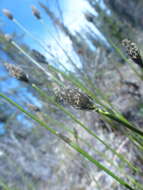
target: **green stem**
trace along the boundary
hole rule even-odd
[[[119,117],[108,112],[98,108],[95,108],[95,110],[96,112],[109,118],[122,124],[129,129],[133,131],[142,136],[143,136],[143,131],[141,131],[133,126],[131,125],[133,124],[131,124],[126,120],[123,118],[119,118]]]
[[[12,100],[6,96],[4,94],[0,93],[0,97],[1,97],[11,104],[16,107],[21,111],[27,115],[29,117],[38,123],[45,128],[52,134],[60,138],[61,139],[71,147],[78,152],[83,156],[90,161],[99,168],[105,172],[117,181],[122,185],[126,187],[127,189],[134,190],[136,190],[131,187],[131,186],[122,179],[114,174],[114,173],[107,168],[105,167],[96,160],[85,151],[82,149],[76,144],[72,142],[69,138],[65,136],[60,133],[59,133],[55,130],[49,127],[47,124],[40,120],[34,115],[27,111],[19,105]]]

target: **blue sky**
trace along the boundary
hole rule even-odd
[[[51,21],[43,10],[39,5],[38,2],[39,0],[4,0],[0,0],[0,12],[1,28],[7,33],[9,33],[16,32],[19,36],[20,34],[24,36],[23,41],[29,45],[31,49],[36,49],[42,53],[47,57],[49,58],[49,54],[42,48],[41,48],[37,42],[29,37],[30,36],[25,35],[23,31],[19,29],[17,25],[13,22],[3,15],[2,10],[3,8],[9,9],[12,13],[15,19],[19,22],[37,39],[41,41],[44,45],[44,47],[48,48],[53,54],[57,56],[62,63],[67,65],[67,58],[61,49],[57,44],[54,38],[56,37],[57,41],[65,48],[69,55],[73,56],[74,55],[72,51],[72,46],[71,42],[68,37],[67,37],[61,33],[60,34],[60,38],[52,24]],[[66,24],[70,30],[71,31],[79,31],[82,27],[86,27],[85,26],[86,21],[83,13],[87,10],[93,11],[89,5],[86,0],[40,0],[43,3],[48,7],[56,14],[59,16],[57,9],[57,2],[58,2],[62,11],[64,19],[64,24]],[[31,6],[33,5],[36,6],[40,12],[43,20],[45,24],[41,24],[32,14]],[[77,64],[79,60],[75,57],[74,58]],[[101,36],[99,32],[96,30],[95,32],[97,33]],[[53,38],[50,34],[52,34]]]
[[[19,34],[21,33],[22,34],[23,32],[19,30],[17,26],[12,22],[6,18],[3,14],[1,10],[5,8],[9,9],[13,14],[16,19],[21,23],[31,32],[36,36],[38,37],[40,33],[40,39],[44,39],[44,40],[49,38],[48,32],[46,32],[50,29],[53,35],[56,32],[53,30],[51,30],[52,26],[50,21],[49,19],[43,10],[39,7],[38,0],[0,0],[0,20],[2,20],[1,28],[7,33],[16,32]],[[83,18],[82,11],[86,9],[86,6],[88,9],[88,5],[86,1],[87,0],[41,0],[41,2],[42,2],[56,13],[58,14],[57,7],[57,2],[59,2],[60,7],[63,12],[64,18],[64,22],[68,25],[69,25],[70,29],[74,30],[78,30],[82,22]],[[41,26],[41,23],[34,17],[33,17],[31,9],[31,5],[35,5],[40,11],[45,24]],[[25,35],[25,41],[29,43],[31,46],[32,40],[27,37]]]
[[[23,24],[25,28],[29,30],[35,36],[52,45],[55,46],[55,41],[49,36],[48,31],[50,30],[52,34],[56,37],[56,31],[52,29],[51,31],[52,26],[50,21],[48,17],[43,10],[39,7],[38,2],[38,0],[0,0],[0,28],[5,32],[10,34],[11,33],[15,32],[19,35],[23,33],[14,23],[3,15],[2,10],[3,9],[9,9],[12,13],[15,19],[16,19],[21,23]],[[64,18],[64,23],[69,26],[70,30],[74,31],[75,30],[79,30],[82,24],[83,25],[84,24],[83,19],[84,21],[84,15],[83,17],[82,11],[89,7],[86,1],[87,0],[59,0],[60,6],[63,12]],[[8,94],[11,98],[10,92],[11,88],[14,88],[19,85],[19,81],[15,79],[9,77],[9,81],[3,80],[3,82],[1,82],[1,89],[4,93],[8,93]],[[30,92],[29,95],[27,89],[21,87],[17,92],[19,96],[26,98],[34,104],[35,104],[36,101],[38,103],[37,99],[34,99],[33,95]],[[35,5],[40,11],[42,17],[44,21],[44,25],[40,25],[42,24],[32,15],[31,6],[31,5]],[[57,10],[57,6],[56,1],[58,0],[39,0],[42,2],[56,13],[58,13]],[[24,42],[26,42],[31,48],[35,48],[39,50],[43,53],[39,46],[28,36],[24,36]],[[68,38],[62,35],[61,38],[63,44],[66,48],[66,50],[70,52],[71,50],[71,46],[70,42]],[[0,123],[0,134],[4,134],[4,130],[3,125],[5,124]],[[8,74],[3,71],[5,69],[2,67],[0,67],[1,75],[4,74]],[[55,49],[56,52],[60,52],[61,57],[63,60],[63,55],[61,51],[56,49]],[[6,84],[9,83],[9,88],[3,88],[8,85]]]
[[[2,10],[4,8],[9,9],[17,20],[21,23],[31,32],[35,35],[43,34],[41,36],[42,39],[45,35],[47,35],[46,31],[48,27],[52,27],[51,26],[50,22],[47,16],[39,7],[38,2],[37,0],[0,0],[0,10]],[[2,20],[2,24],[1,27],[4,31],[8,33],[17,32],[18,34],[23,33],[13,22],[8,19],[3,15],[2,11],[0,11],[0,19]],[[41,27],[41,25],[39,21],[32,15],[31,6],[31,5],[35,5],[41,12],[41,14],[46,24]],[[55,4],[56,0],[48,1],[41,0],[41,2],[43,2],[54,11],[56,10],[56,8]],[[30,45],[32,41],[27,37],[25,35],[25,39]],[[63,4],[62,2],[61,6],[63,10],[65,6],[66,5],[64,1],[66,0],[62,0]]]
[[[16,32],[19,36],[22,35],[24,36],[23,40],[32,48],[30,49],[36,49],[38,50],[46,56],[48,57],[48,53],[43,50],[36,41],[32,39],[21,30],[19,28],[14,22],[10,20],[2,13],[2,9],[8,9],[13,15],[15,19],[19,22],[37,39],[41,41],[44,43],[44,47],[49,48],[52,53],[58,55],[56,56],[60,56],[62,62],[66,62],[65,57],[56,42],[55,39],[53,39],[49,33],[53,35],[52,36],[56,37],[57,41],[65,47],[69,54],[72,52],[71,41],[64,35],[60,33],[60,39],[57,33],[57,32],[53,26],[51,22],[51,21],[43,10],[39,5],[37,0],[0,0],[0,22],[2,30],[7,33],[11,33]],[[57,7],[59,5],[62,11],[64,19],[64,24],[65,24],[69,27],[70,31],[80,30],[83,25],[84,27],[85,19],[83,13],[85,11],[90,7],[86,0],[39,0],[43,3],[48,7],[56,14],[59,16],[58,14]],[[41,24],[32,14],[31,6],[33,5],[36,6],[40,12],[43,20],[45,24]]]
[[[47,53],[40,47],[38,43],[34,41],[22,31],[10,20],[3,15],[2,10],[4,8],[9,9],[13,14],[14,18],[20,22],[29,32],[34,35],[34,37],[42,41],[46,47],[51,48],[50,51],[51,51],[58,56],[60,56],[60,61],[67,63],[66,62],[65,58],[66,59],[61,50],[61,48],[59,48],[55,42],[55,38],[54,40],[49,33],[53,36],[57,38],[58,42],[62,44],[64,48],[65,47],[69,54],[71,54],[72,49],[70,40],[64,35],[60,33],[60,39],[57,33],[50,20],[46,14],[41,8],[38,3],[38,0],[0,0],[0,20],[2,20],[2,25],[1,23],[2,28],[6,33],[10,33],[15,32],[20,35],[20,34],[24,34],[24,38],[23,39],[31,48],[32,49],[36,49],[38,50],[46,56],[49,57],[48,53]],[[58,2],[63,13],[64,20],[64,24],[65,24],[69,27],[70,31],[78,31],[83,27],[85,23],[85,19],[83,13],[85,11],[90,9],[90,7],[86,0],[39,0],[42,2],[51,9],[54,13],[58,14],[57,7],[57,2]],[[44,24],[41,24],[32,14],[31,7],[32,5],[36,6],[39,10],[44,21]]]
[[[12,13],[15,19],[16,19],[21,23],[23,24],[26,29],[32,33],[36,37],[44,42],[48,42],[46,43],[49,44],[54,47],[52,50],[59,58],[61,62],[66,64],[69,68],[69,64],[67,64],[65,57],[63,53],[60,48],[56,47],[57,44],[55,43],[54,39],[51,38],[48,32],[50,29],[50,31],[54,37],[57,37],[57,32],[53,29],[51,30],[52,26],[51,22],[48,17],[43,10],[39,7],[38,0],[0,0],[0,27],[3,31],[7,33],[11,33],[15,32],[19,35],[24,33],[10,20],[3,15],[2,10],[3,9],[9,9]],[[85,19],[82,12],[83,12],[90,9],[90,7],[86,1],[87,0],[59,0],[60,6],[63,12],[64,19],[64,23],[69,27],[71,31],[79,31],[85,24]],[[34,104],[37,102],[38,105],[38,103],[37,99],[34,99],[33,94],[29,93],[24,87],[19,89],[18,93],[20,93],[19,96],[26,98]],[[13,88],[19,85],[19,82],[15,79],[10,78],[9,81],[3,81],[1,84],[1,90],[6,93],[7,92],[11,92],[9,88],[5,89],[8,90],[5,92],[3,87],[5,87],[9,82],[10,86],[8,87]],[[69,39],[65,36],[61,35],[59,41],[66,49],[69,55],[72,51],[71,43]],[[42,17],[44,21],[44,25],[40,25],[42,24],[32,15],[31,6],[34,5],[40,10],[41,14]],[[59,1],[57,0],[39,0],[42,2],[51,9],[54,13],[58,14],[56,1]],[[34,48],[41,51],[46,56],[45,51],[44,53],[42,49],[40,49],[39,45],[34,42],[29,36],[25,36],[24,38],[24,42],[26,42],[32,49]],[[0,124],[0,133],[2,134],[4,133],[3,128],[1,122]],[[3,73],[5,74],[2,69],[4,68],[0,67],[1,74]],[[78,60],[75,62],[78,63]]]

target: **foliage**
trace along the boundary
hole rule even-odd
[[[0,92],[1,106],[2,113],[0,117],[0,122],[3,124],[6,131],[0,138],[0,148],[1,186],[5,189],[66,189],[78,190],[83,189],[119,189],[142,190],[143,186],[142,179],[143,171],[142,162],[143,141],[142,118],[142,95],[143,91],[142,80],[142,56],[135,44],[130,41],[137,40],[132,28],[137,25],[131,27],[125,17],[124,23],[120,22],[119,17],[113,9],[104,9],[101,3],[91,0],[87,0],[90,5],[96,13],[86,12],[84,17],[87,19],[88,27],[74,33],[70,31],[69,27],[64,24],[62,14],[60,19],[44,4],[39,2],[40,12],[35,6],[31,6],[33,14],[43,27],[41,12],[43,10],[53,22],[53,26],[60,29],[62,35],[67,36],[71,43],[71,52],[68,52],[60,39],[54,37],[56,46],[60,49],[65,58],[63,61],[49,49],[29,31],[8,10],[4,9],[3,13],[27,35],[38,44],[48,55],[47,59],[40,51],[31,49],[20,41],[14,33],[12,36],[0,32],[0,50],[2,54],[0,58],[4,75],[0,79],[3,83],[6,77],[7,82]],[[131,40],[123,40],[128,43],[127,52],[132,60],[130,64],[128,59],[124,55],[121,48],[121,40],[129,36]],[[7,74],[5,68],[17,79],[10,78]],[[9,85],[8,80],[14,80],[14,85]],[[95,28],[100,31],[100,36],[95,32]]]

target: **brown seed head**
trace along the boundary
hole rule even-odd
[[[27,104],[27,105],[31,110],[36,112],[40,112],[40,108],[38,106],[31,104]]]
[[[94,104],[91,97],[90,98],[87,94],[83,93],[79,90],[75,88],[70,88],[66,89],[60,90],[60,92],[58,92],[56,97],[56,101],[60,103],[67,103],[71,105],[73,107],[77,109],[84,110],[94,110]]]
[[[29,83],[28,75],[26,74],[25,73],[19,66],[17,66],[7,63],[5,63],[5,65],[7,69],[11,75],[12,76],[18,79],[19,80],[23,81],[24,82]]]
[[[127,53],[132,60],[142,68],[143,68],[143,62],[141,57],[140,52],[136,44],[133,42],[127,39],[124,39],[122,42],[122,44],[125,48]]]
[[[35,17],[39,20],[41,19],[41,16],[39,11],[36,7],[32,5],[31,9],[32,7],[32,12]]]
[[[7,9],[3,9],[2,11],[4,15],[10,19],[11,20],[13,20],[13,16],[11,12]]]

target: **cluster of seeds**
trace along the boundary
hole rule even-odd
[[[81,92],[79,89],[73,88],[67,88],[69,89],[64,89],[59,91],[56,95],[56,101],[59,103],[67,103],[71,105],[73,107],[77,109],[84,110],[94,110],[95,108],[95,106],[91,97],[90,97],[86,94]]]
[[[36,7],[32,5],[31,7],[33,15],[39,20],[41,19],[41,15],[39,11]],[[5,9],[2,10],[3,13],[8,19],[13,20],[14,18],[13,14],[9,11],[11,10]]]
[[[27,74],[18,66],[12,65],[14,64],[5,63],[5,66],[9,72],[11,76],[12,76],[18,79],[19,80],[23,81],[24,82],[29,83],[29,78]]]
[[[143,68],[143,62],[141,57],[140,52],[136,44],[133,42],[127,39],[124,39],[122,42],[122,44],[125,48],[127,53],[132,60],[142,68]]]
[[[3,9],[2,11],[3,13],[8,19],[13,20],[14,18],[11,12],[7,9]]]
[[[32,12],[35,17],[39,20],[41,19],[41,15],[39,11],[36,7],[32,5],[31,9],[32,7]]]

